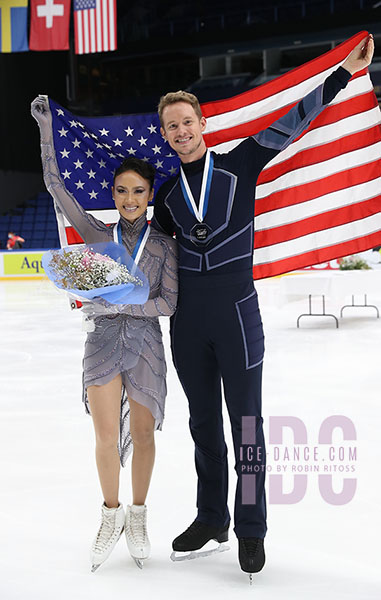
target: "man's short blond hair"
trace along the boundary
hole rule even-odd
[[[162,117],[164,108],[172,104],[179,102],[185,102],[191,105],[199,119],[203,118],[199,102],[197,98],[194,94],[181,90],[174,92],[170,92],[165,95],[161,97],[158,106],[158,112],[161,125],[164,128],[163,118]]]

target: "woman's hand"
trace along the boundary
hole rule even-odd
[[[345,61],[341,66],[346,69],[352,75],[361,70],[369,66],[372,60],[374,52],[374,42],[373,37],[370,33],[368,36],[362,39],[358,45],[354,48]]]
[[[52,123],[52,118],[48,101],[48,97],[43,95],[39,95],[31,104],[31,113],[37,122],[40,127],[41,132],[47,133],[51,131]]]

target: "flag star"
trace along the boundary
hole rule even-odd
[[[104,160],[102,158],[99,162],[98,160],[98,163],[100,167],[101,168],[106,167],[106,164]]]
[[[93,154],[95,152],[89,149],[85,152],[88,159],[89,158],[93,158]]]
[[[107,130],[104,128],[100,129],[99,131],[102,137],[103,136],[107,136],[109,132],[109,130]]]
[[[98,192],[95,192],[95,190],[91,190],[93,191],[89,192],[90,199],[97,199]]]
[[[102,189],[106,189],[105,188],[107,189],[109,185],[109,182],[104,179],[103,182],[101,182]]]
[[[159,176],[162,177],[166,178],[167,176],[167,175],[163,173],[159,173]]]
[[[129,125],[128,128],[123,131],[125,131],[127,136],[133,136],[133,133],[134,129],[132,129]]]
[[[103,147],[108,148],[106,149],[111,150],[111,146],[108,144],[103,144]]]
[[[149,162],[149,158],[147,157],[143,157],[142,161],[143,160],[145,162]]]
[[[65,147],[63,151],[60,151],[62,159],[63,158],[68,158],[70,153],[70,151],[68,151]]]
[[[112,153],[109,153],[109,157],[112,158],[116,158],[116,155]]]
[[[95,176],[96,172],[91,169],[89,170],[91,171],[87,172],[87,173],[89,177],[89,179],[92,178],[96,179],[95,178]]]
[[[71,120],[73,121],[70,121],[70,126],[73,127],[77,127],[78,124],[77,123],[75,120]]]
[[[155,164],[156,168],[158,169],[163,167],[163,161],[157,160]]]
[[[77,139],[75,139],[72,143],[74,147],[74,148],[78,148],[80,146],[81,142]]]
[[[65,130],[63,126],[62,129],[57,131],[60,133],[60,137],[64,137],[62,136],[66,137],[66,135],[68,131],[69,130]]]
[[[122,141],[117,138],[114,140],[113,141],[114,145],[116,146],[120,146],[122,145]]]
[[[126,156],[120,153],[118,153],[117,156],[122,158],[126,158],[124,157]]]
[[[77,186],[77,190],[80,189],[82,190],[84,186],[84,182],[83,182],[80,180],[79,180],[74,184]]]
[[[100,149],[104,148],[103,147],[103,145],[99,143],[96,143],[96,147]]]
[[[135,155],[135,154],[137,150],[132,147],[131,146],[128,150],[127,148],[127,152],[131,155]]]
[[[78,168],[82,168],[83,162],[81,162],[78,158],[78,160],[73,162],[73,165],[74,163],[76,169]]]
[[[89,138],[90,136],[88,132],[86,131],[81,132],[83,133],[84,138]]]
[[[57,113],[57,116],[64,116],[64,111],[61,109],[56,109]]]
[[[158,152],[160,155],[161,146],[159,147],[156,143],[154,147],[152,147],[152,149],[156,155]]]
[[[83,129],[84,127],[84,125],[78,121],[77,120],[77,125]]]
[[[143,136],[141,136],[141,137],[138,141],[140,144],[140,146],[146,145],[147,139],[149,138],[143,138]]]
[[[173,175],[177,173],[177,168],[173,166],[171,166],[171,168],[169,170],[169,174],[172,175]]]
[[[154,126],[151,122],[151,125],[146,128],[149,130],[150,134],[155,133],[157,133],[157,126]]]
[[[90,134],[93,139],[98,140],[98,136],[96,134],[92,133]]]
[[[165,156],[169,158],[176,156],[174,154],[170,153]]]
[[[70,172],[66,169],[62,174],[65,180],[66,179],[70,179],[71,172]]]

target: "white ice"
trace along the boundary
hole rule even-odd
[[[348,504],[336,506],[326,503],[319,494],[316,474],[309,473],[306,496],[297,504],[268,504],[267,563],[251,587],[238,565],[236,539],[231,529],[229,552],[202,559],[177,563],[170,562],[171,542],[195,517],[196,483],[186,401],[171,362],[168,338],[168,322],[163,321],[168,367],[168,393],[164,431],[156,433],[157,457],[148,500],[152,557],[141,572],[129,556],[123,536],[109,559],[95,574],[90,573],[89,548],[98,526],[102,498],[95,465],[92,420],[84,412],[81,400],[81,360],[84,339],[80,311],[70,312],[67,299],[46,282],[0,282],[1,345],[0,350],[1,427],[0,550],[0,599],[83,600],[153,598],[205,600],[219,596],[230,600],[254,597],[258,600],[364,600],[381,598],[380,540],[380,369],[381,321],[371,309],[349,309],[336,330],[333,320],[315,318],[303,321],[300,329],[296,328],[296,317],[308,307],[305,299],[291,302],[279,297],[279,278],[257,283],[266,336],[266,356],[264,366],[263,409],[267,439],[269,416],[288,415],[299,417],[308,427],[308,445],[317,446],[320,423],[331,415],[345,415],[353,421],[357,432],[356,494]],[[235,476],[228,419],[225,411],[225,426],[230,458],[230,510],[233,515]],[[121,502],[131,503],[130,465],[121,471]],[[367,298],[381,309],[381,295]],[[340,490],[342,475],[333,484]],[[327,302],[327,311],[339,312]],[[293,484],[289,475],[284,486]]]

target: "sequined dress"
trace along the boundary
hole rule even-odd
[[[147,277],[150,287],[149,299],[142,305],[119,305],[119,314],[103,315],[94,318],[95,330],[87,334],[83,363],[83,400],[86,412],[91,414],[86,390],[89,386],[106,384],[121,373],[123,383],[120,422],[120,436],[118,446],[122,467],[132,448],[129,424],[129,397],[148,408],[155,419],[155,429],[161,429],[163,425],[166,393],[166,365],[159,316],[170,316],[175,312],[177,301],[177,250],[175,240],[152,228],[139,261],[139,267]],[[44,180],[47,188],[55,200],[56,212],[62,212],[86,243],[113,241],[113,231],[101,221],[86,213],[62,182],[56,161],[52,141],[47,141],[46,132],[41,143]],[[146,222],[146,213],[132,223],[120,217],[122,240],[128,252],[132,253],[141,231]]]

